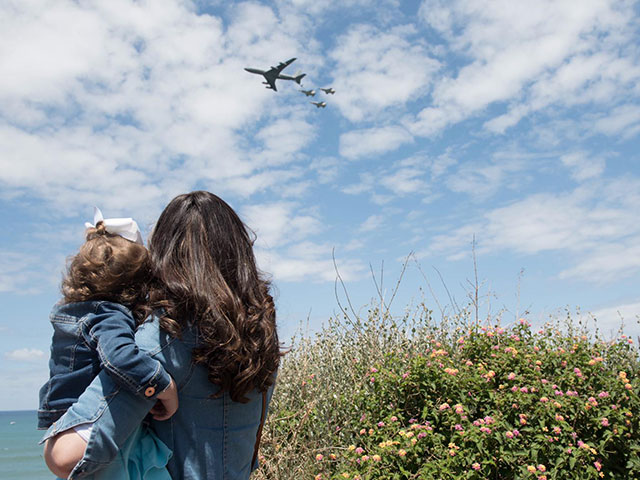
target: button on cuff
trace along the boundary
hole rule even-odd
[[[155,387],[151,386],[145,389],[144,393],[146,397],[151,397],[155,394],[156,390]]]

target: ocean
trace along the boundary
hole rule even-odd
[[[36,480],[51,480],[56,478],[50,473],[45,464],[42,455],[42,446],[37,443],[45,432],[36,429],[37,425],[36,411],[0,411],[0,480],[19,480],[23,479]]]

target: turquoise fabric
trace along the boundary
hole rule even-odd
[[[171,476],[167,470],[166,466],[172,454],[170,450],[146,425],[142,425],[132,434],[119,452],[115,460],[104,469],[86,478],[93,480],[171,480]]]

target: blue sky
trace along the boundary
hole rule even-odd
[[[579,307],[582,316],[597,316],[601,330],[610,334],[624,316],[627,334],[640,335],[635,319],[640,312],[640,154],[640,8],[637,1],[467,0],[381,1],[282,0],[268,3],[167,0],[148,2],[15,0],[0,5],[0,222],[4,228],[0,243],[0,409],[36,408],[38,387],[46,378],[50,330],[47,313],[56,301],[65,258],[77,249],[95,204],[109,217],[134,216],[147,235],[160,211],[175,194],[205,188],[226,199],[258,235],[257,253],[261,267],[271,274],[276,288],[281,337],[286,341],[307,318],[312,330],[337,311],[332,251],[356,309],[377,296],[370,272],[384,270],[384,290],[389,298],[405,257],[413,253],[393,308],[398,315],[408,305],[424,301],[438,312],[429,284],[441,305],[451,304],[435,269],[439,270],[457,305],[464,305],[473,274],[472,241],[475,236],[483,312],[502,313],[507,324],[526,309],[534,323]],[[316,94],[328,107],[317,110],[292,82],[278,81],[278,93],[263,88],[260,77],[244,72],[243,67],[265,68],[292,57],[298,58],[284,73],[306,72],[304,88],[335,87],[335,95]]]

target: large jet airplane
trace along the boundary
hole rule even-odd
[[[315,96],[316,92],[315,90],[299,90],[303,93],[308,97],[309,96]]]
[[[276,79],[288,80],[292,80],[300,85],[302,79],[306,74],[302,74],[295,76],[282,75],[281,71],[297,59],[295,58],[291,58],[285,62],[281,62],[277,67],[272,67],[266,71],[254,68],[245,68],[245,70],[251,73],[263,75],[266,81],[262,83],[266,85],[266,88],[277,91],[276,84],[275,85]]]
[[[330,88],[321,88],[322,92],[323,91],[327,94],[335,94],[335,90],[333,88],[329,87]]]
[[[326,102],[322,101],[323,102],[309,102],[313,104],[318,108],[325,108],[326,106]]]

